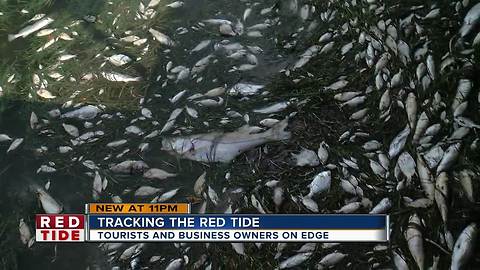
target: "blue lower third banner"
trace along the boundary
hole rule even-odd
[[[87,241],[110,242],[144,242],[148,241],[163,242],[274,242],[278,241],[289,242],[381,242],[388,241],[388,216],[382,215],[236,215],[219,215],[212,214],[208,215],[88,215]]]

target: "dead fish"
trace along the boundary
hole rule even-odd
[[[382,144],[376,140],[372,140],[363,144],[362,147],[365,151],[373,151],[378,149],[382,147]]]
[[[30,126],[32,130],[34,130],[38,128],[39,127],[39,123],[37,115],[33,112],[32,111],[30,118]]]
[[[2,142],[11,141],[12,139],[11,137],[5,134],[0,134],[0,142]]]
[[[95,171],[94,182],[93,180],[92,196],[95,201],[99,199],[103,189],[103,186],[102,179],[98,171]]]
[[[435,9],[430,10],[430,12],[424,16],[424,19],[433,19],[438,17],[439,15],[440,17],[440,10],[439,8],[435,8]]]
[[[303,205],[309,210],[313,212],[317,213],[319,212],[319,208],[317,203],[314,200],[309,197],[302,197],[301,200]]]
[[[429,208],[433,203],[433,201],[427,198],[421,198],[414,200],[408,197],[403,197],[403,199],[405,206],[413,208]]]
[[[26,245],[29,247],[31,247],[35,241],[35,238],[32,237],[32,234],[30,229],[26,223],[25,222],[23,218],[19,220],[19,227],[20,239],[24,245]]]
[[[123,139],[121,140],[119,140],[108,143],[106,146],[110,148],[113,148],[121,146],[128,142],[127,140]]]
[[[172,190],[171,190],[162,194],[157,200],[158,203],[164,202],[169,200],[173,198],[177,193],[180,189],[181,188],[177,188]]]
[[[191,73],[192,75],[200,73],[204,71],[209,64],[212,58],[214,58],[214,56],[212,55],[208,55],[206,56],[195,63],[195,64],[191,69]]]
[[[59,62],[60,61],[67,61],[69,60],[78,57],[75,55],[69,54],[65,54],[58,57]]]
[[[393,251],[393,258],[394,264],[396,268],[396,269],[401,270],[409,270],[409,268],[405,260],[397,251]]]
[[[354,113],[353,112],[349,118],[351,120],[359,120],[364,119],[365,116],[367,116],[369,109],[367,108],[363,108],[365,109],[362,109]]]
[[[46,173],[51,173],[56,172],[56,169],[53,167],[46,165],[41,165],[39,169],[38,168],[37,173],[41,173],[39,172]]]
[[[155,168],[151,168],[143,174],[143,177],[148,179],[152,179],[163,180],[172,177],[174,177],[178,174],[169,173],[163,170]]]
[[[227,36],[233,36],[237,35],[237,34],[233,29],[231,24],[221,24],[219,27],[219,31],[222,35]]]
[[[456,94],[451,106],[452,112],[455,111],[460,104],[463,103],[470,93],[473,86],[473,82],[471,80],[467,79],[460,79],[457,88]]]
[[[6,152],[7,153],[8,153],[15,150],[16,149],[23,143],[24,139],[22,138],[18,138],[14,140],[10,145]]]
[[[478,227],[476,223],[471,223],[465,228],[457,239],[455,243],[454,248],[452,254],[452,261],[450,269],[453,270],[458,270],[462,269],[466,265],[473,254],[475,247],[475,243],[477,242],[478,234]]]
[[[417,123],[413,137],[412,141],[415,143],[417,143],[421,136],[423,135],[427,128],[429,123],[429,119],[426,113],[424,112],[422,112],[417,122]]]
[[[317,152],[318,158],[319,156],[320,161],[322,164],[326,164],[327,161],[329,156],[329,151],[328,153],[329,148],[328,144],[325,143],[325,141],[322,141],[320,144],[319,148]]]
[[[267,127],[272,127],[281,121],[279,121],[279,120],[271,118],[267,118],[265,119],[264,119],[259,122],[260,124],[261,125]]]
[[[235,252],[240,255],[245,255],[245,251],[244,244],[242,243],[231,243],[232,246]]]
[[[134,196],[137,197],[145,197],[153,195],[158,193],[162,191],[162,190],[163,189],[150,186],[141,186],[135,191]]]
[[[310,166],[312,167],[317,166],[320,164],[320,160],[319,160],[317,155],[314,151],[304,148],[303,148],[299,154],[292,154],[292,156],[295,160],[296,162],[295,166],[302,166],[300,167],[306,166]]]
[[[232,88],[228,90],[227,94],[234,96],[240,96],[238,95],[245,96],[249,96],[257,94],[257,92],[263,88],[264,88],[264,85],[253,84],[247,83],[236,83]]]
[[[403,152],[399,157],[397,162],[398,162],[399,167],[402,172],[407,178],[409,181],[415,173],[416,165],[414,160],[411,155],[407,152]]]
[[[387,64],[390,59],[391,55],[388,53],[384,53],[377,62],[375,66],[375,70],[374,74],[376,74],[380,72],[381,70],[385,68]]]
[[[331,172],[329,171],[324,171],[317,174],[309,185],[309,190],[310,188],[309,194],[306,196],[311,198],[317,194],[324,192],[328,192],[330,188],[331,182]]]
[[[182,1],[175,1],[175,2],[168,4],[165,6],[172,8],[178,8],[183,6],[184,4],[184,2]]]
[[[36,192],[43,208],[46,214],[58,214],[62,212],[63,208],[60,204],[43,189],[39,187],[39,188],[36,189]]]
[[[218,101],[213,99],[204,99],[196,101],[195,100],[195,104],[200,105],[198,106],[209,107],[214,107],[223,105],[224,101],[224,99],[220,97],[219,96]]]
[[[417,112],[417,103],[415,94],[412,92],[410,92],[407,97],[406,104],[406,109],[408,120],[409,120],[410,128],[413,129],[415,128]]]
[[[361,95],[364,92],[358,91],[354,92],[344,92],[334,95],[334,99],[338,101],[343,102],[348,101],[357,96]]]
[[[427,153],[423,155],[425,161],[430,169],[432,169],[436,167],[440,162],[442,159],[444,155],[444,152],[442,148],[438,145],[432,147]]]
[[[390,91],[388,88],[382,95],[380,99],[379,106],[379,110],[381,111],[385,111],[389,107],[391,102]]]
[[[375,174],[382,178],[385,178],[387,174],[387,171],[385,167],[384,167],[379,163],[374,160],[371,159],[370,162],[370,167]]]
[[[480,125],[477,124],[468,118],[461,116],[456,116],[454,120],[461,128],[456,129],[454,133],[454,134],[458,132],[456,131],[463,130],[461,129],[465,130],[465,136],[468,132],[470,128],[473,128],[480,129]],[[452,136],[450,138],[451,140],[455,140],[457,136],[453,136],[453,133]],[[459,136],[458,139],[460,139],[464,137],[464,136]]]
[[[182,269],[182,265],[183,266],[185,262],[183,258],[179,258],[170,262],[165,269],[166,270],[178,270]]]
[[[330,52],[334,47],[335,43],[336,42],[332,41],[323,46],[319,53],[322,54]]]
[[[457,158],[460,152],[461,144],[462,143],[456,143],[451,145],[450,145],[445,152],[442,159],[441,159],[440,163],[437,168],[437,175],[441,172],[448,170],[456,161]]]
[[[193,108],[191,108],[187,106],[185,108],[188,115],[192,117],[193,118],[198,118],[199,116],[199,115],[198,111]]]
[[[390,199],[388,198],[384,198],[368,213],[371,214],[381,214],[385,213],[392,207],[392,203]]]
[[[427,67],[428,73],[432,79],[433,80],[435,80],[436,76],[435,65],[433,57],[430,53],[427,57]]]
[[[178,116],[183,112],[183,108],[177,108],[170,114],[169,118],[166,123],[163,127],[160,133],[163,133],[168,131],[173,128],[173,127]]]
[[[144,134],[144,132],[138,127],[134,125],[132,125],[125,128],[125,134],[131,134],[140,136]]]
[[[284,130],[288,124],[288,119],[285,119],[270,129],[262,133],[252,134],[240,131],[225,133],[216,132],[205,134],[201,134],[182,137],[176,137],[166,138],[162,140],[162,150],[167,151],[171,153],[187,159],[205,162],[221,162],[228,163],[243,152],[255,147],[271,141],[288,140],[291,136],[290,132]]]
[[[322,258],[318,264],[317,263],[316,269],[321,270],[330,268],[334,266],[343,260],[348,255],[338,252],[335,252],[328,254]]]
[[[148,31],[152,34],[155,39],[162,44],[170,47],[175,46],[175,43],[171,38],[164,34],[152,28],[151,27]]]
[[[131,246],[123,251],[119,258],[120,261],[124,261],[129,259],[140,254],[145,244],[143,243],[141,244],[136,244]]]
[[[390,158],[393,158],[399,154],[403,149],[406,143],[407,138],[410,133],[410,127],[407,125],[392,141],[389,148],[389,154]]]
[[[204,94],[201,96],[212,97],[216,97],[224,94],[225,92],[225,87],[217,87],[208,91]]]
[[[219,199],[218,195],[214,189],[209,186],[208,187],[208,196],[214,205],[217,206],[219,203]]]
[[[290,102],[286,101],[288,102],[280,102],[260,109],[254,109],[253,112],[262,114],[266,114],[277,113],[282,111],[286,109],[290,104]]]
[[[107,58],[107,60],[111,63],[116,66],[122,66],[131,62],[132,60],[129,56],[121,54],[116,54]]]
[[[435,200],[437,204],[439,210],[441,214],[442,219],[445,223],[447,222],[448,206],[448,200],[449,196],[448,187],[448,176],[445,172],[441,172],[437,177],[435,185],[436,189],[435,190]]]
[[[190,52],[191,53],[197,52],[202,50],[209,46],[211,44],[211,40],[204,40],[202,41],[195,46]]]
[[[53,99],[57,97],[55,96],[49,91],[45,89],[40,89],[36,91],[36,94],[41,97],[47,99]]]
[[[463,115],[466,110],[468,106],[468,101],[465,101],[463,102],[457,106],[458,107],[454,110],[453,115],[454,118],[461,117],[459,116]]]
[[[102,112],[101,111],[98,107],[91,105],[87,105],[80,108],[66,113],[61,115],[61,118],[76,118],[80,120],[90,120],[96,117],[98,113]]]
[[[467,198],[471,203],[475,202],[473,190],[473,186],[472,179],[470,176],[469,171],[465,170],[461,170],[459,174],[459,179],[464,191]]]
[[[153,115],[151,111],[147,108],[142,108],[141,113],[144,117],[148,118],[152,118]]]
[[[66,132],[73,137],[75,137],[75,138],[79,136],[79,132],[78,128],[75,127],[75,126],[67,124],[62,124],[63,127]]]
[[[187,90],[183,90],[183,91],[178,92],[176,95],[169,99],[169,100],[171,103],[175,103],[183,97],[183,94],[184,96],[186,92],[187,94]]]
[[[400,71],[393,76],[391,80],[391,84],[390,87],[393,88],[394,88],[401,85],[403,81],[403,74],[401,69]]]
[[[250,15],[252,11],[252,8],[246,8],[243,14],[243,20],[245,21]]]
[[[338,210],[335,210],[335,213],[342,213],[347,214],[355,212],[361,208],[362,207],[362,203],[360,202],[353,202],[345,205]]]
[[[195,182],[194,187],[194,192],[197,197],[201,197],[202,192],[204,191],[206,180],[206,172],[205,172],[200,175]]]
[[[420,219],[416,213],[415,213],[410,216],[409,220],[409,224],[405,233],[405,238],[407,242],[410,252],[420,270],[424,270],[424,258],[423,239],[422,232],[418,229],[422,227]]]
[[[330,41],[330,40],[333,36],[333,33],[331,32],[327,32],[325,33],[319,38],[318,42],[321,43],[325,42]]]
[[[273,191],[273,201],[275,205],[276,209],[276,212],[280,212],[279,211],[284,199],[284,189],[281,187],[275,187]]]
[[[114,82],[126,82],[124,83],[133,82],[137,82],[142,80],[142,77],[135,77],[124,74],[123,74],[116,72],[101,72],[101,74],[106,80]]]
[[[434,200],[435,188],[434,184],[432,181],[432,176],[430,171],[423,159],[418,153],[417,156],[417,170],[421,185],[423,189],[423,190],[429,199],[433,201]]]
[[[347,180],[343,179],[341,179],[340,185],[343,190],[344,191],[352,195],[357,195],[356,192],[356,185],[353,184]]]
[[[411,62],[411,54],[409,45],[404,41],[403,40],[399,40],[397,44],[398,51],[401,62],[402,62],[406,67],[407,63]]]
[[[20,37],[24,38],[33,33],[45,27],[54,21],[52,18],[46,17],[36,22],[33,24],[29,25],[22,29],[16,34],[9,34],[8,37],[8,41],[12,41]]]
[[[150,168],[149,167],[145,162],[141,161],[129,160],[127,160],[115,165],[114,165],[110,167],[110,170],[115,173],[121,173],[130,174],[142,172],[146,169]]]
[[[464,18],[462,27],[461,27],[459,31],[460,35],[462,38],[468,35],[471,30],[475,27],[480,18],[480,3],[478,3],[472,7],[467,13]]]
[[[297,266],[301,264],[310,258],[312,254],[311,252],[306,252],[308,253],[300,253],[293,256],[281,262],[280,263],[278,267],[280,268],[278,269],[284,269],[291,268]]]
[[[331,84],[331,85],[324,87],[324,91],[331,90],[335,91],[341,89],[347,86],[349,82],[346,80],[340,80],[336,82]]]
[[[341,107],[347,106],[352,108],[364,103],[366,101],[366,97],[364,96],[357,96],[341,104]]]
[[[254,194],[252,194],[250,198],[251,198],[251,202],[253,207],[255,207],[258,211],[258,212],[262,214],[266,214],[266,212],[260,201],[256,198]]]
[[[147,6],[146,9],[147,7],[147,9],[156,7],[160,2],[162,0],[151,0]]]

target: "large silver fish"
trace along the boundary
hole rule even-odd
[[[24,38],[29,35],[45,27],[54,21],[52,18],[47,17],[38,21],[31,25],[29,25],[22,29],[16,34],[9,34],[8,37],[8,41],[12,41],[20,37]]]
[[[200,134],[182,137],[176,137],[166,138],[162,140],[162,150],[166,151],[186,159],[204,162],[221,162],[228,163],[242,153],[248,150],[271,141],[276,141],[287,140],[291,137],[291,133],[285,130],[288,124],[288,119],[285,119],[270,129],[264,132],[255,134],[251,134],[247,131],[239,130],[233,132],[227,133],[214,132],[205,134]]]

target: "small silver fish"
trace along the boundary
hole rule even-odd
[[[8,37],[8,41],[12,41],[20,37],[24,38],[33,33],[45,27],[54,21],[52,18],[46,17],[36,22],[35,23],[26,27],[22,29],[16,34],[9,34]]]

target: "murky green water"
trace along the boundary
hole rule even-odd
[[[109,251],[96,244],[35,244],[29,248],[20,242],[18,230],[19,220],[23,218],[33,233],[35,213],[44,213],[35,190],[43,187],[62,205],[64,213],[83,213],[84,204],[92,201],[92,182],[96,171],[108,182],[97,201],[110,202],[118,196],[125,202],[148,202],[164,192],[179,188],[171,202],[192,202],[194,213],[206,208],[206,213],[259,213],[251,197],[256,198],[268,213],[334,213],[349,203],[360,203],[354,213],[367,213],[384,198],[390,199],[391,207],[385,211],[391,215],[392,241],[386,245],[366,244],[316,245],[308,260],[295,266],[299,269],[317,269],[322,258],[333,253],[347,254],[346,258],[331,267],[338,269],[391,269],[396,251],[411,270],[418,267],[404,234],[408,227],[421,227],[426,267],[440,261],[439,269],[447,269],[451,262],[452,243],[469,223],[479,222],[478,143],[479,103],[478,80],[478,27],[462,40],[457,38],[463,18],[475,2],[436,3],[429,1],[349,1],[236,1],[218,0],[154,1],[0,1],[0,134],[25,139],[19,148],[7,153],[11,140],[0,143],[0,269],[113,269],[163,269],[174,259],[183,258],[186,269],[274,269],[283,261],[295,255],[303,244],[245,244],[245,256],[234,251],[230,244],[146,244],[139,255],[120,260],[120,255],[133,244],[124,244]],[[231,132],[247,124],[269,129],[260,122],[267,118],[282,120],[288,116],[293,137],[289,141],[268,143],[242,154],[229,164],[189,161],[161,150],[161,138],[211,132]],[[462,144],[459,156],[445,171],[449,177],[447,198],[448,220],[443,222],[435,199],[426,205],[414,206],[411,201],[425,202],[426,194],[419,179],[418,157],[424,158],[431,149],[439,146],[444,151],[456,143]],[[148,180],[141,173],[115,174],[108,168],[126,160],[142,160],[152,168],[159,168],[178,175],[165,180]],[[316,211],[302,202],[315,175],[324,170],[332,170],[332,186],[329,192],[315,197]],[[27,26],[35,15],[44,13],[55,20],[45,28],[52,30],[42,36],[31,35],[8,42],[6,37]],[[328,144],[329,159],[312,166],[295,166],[293,155],[305,148],[316,151],[323,142]],[[89,120],[67,119],[49,115],[55,108],[64,114],[88,103],[101,109],[97,116]],[[413,172],[395,156],[387,157],[392,141],[409,124],[412,130],[401,150],[405,164],[413,160]],[[216,191],[220,199],[216,206],[209,195],[195,196],[193,188],[196,179],[205,171],[207,176],[206,185]],[[465,108],[462,112],[451,110],[460,78],[473,83],[469,95],[462,96]],[[265,85],[258,93],[243,96],[233,95],[228,92],[237,83]],[[66,133],[62,124],[74,125],[81,135],[96,131],[95,137],[81,141]],[[287,108],[265,115],[252,110],[285,101],[289,102]],[[134,196],[135,189],[147,185],[163,189],[156,194],[142,198]],[[183,109],[170,129],[156,136],[147,136],[163,129],[174,109]],[[111,72],[140,80],[131,82],[109,81],[101,72]],[[163,44],[151,36],[150,28],[163,32],[175,45]],[[117,54],[124,54],[132,61],[119,67],[106,59]],[[464,269],[474,269],[480,258],[478,246]],[[223,86],[227,92],[205,97],[208,90]],[[421,144],[413,141],[414,130],[423,128]],[[436,165],[429,167],[431,183],[437,182]],[[418,213],[424,224],[413,224],[408,218]],[[220,23],[231,27],[231,35],[220,33]],[[402,59],[402,42],[407,45],[409,61]],[[422,112],[428,117],[427,126],[418,127]],[[126,127],[140,128],[141,134],[126,134]],[[106,144],[124,139],[127,143],[111,148]],[[55,172],[36,172],[45,165],[55,168]],[[403,80],[394,86],[394,74],[402,74]],[[459,116],[468,118],[472,123],[458,124]],[[71,146],[71,151],[60,154],[58,147]],[[32,112],[40,119],[31,127]],[[365,142],[374,143],[373,150],[366,150]],[[151,256],[161,256],[159,261],[150,263]],[[202,42],[207,44],[197,51],[191,51]],[[415,111],[408,97],[415,96]],[[337,95],[342,93],[352,96],[344,100]],[[280,203],[275,195],[280,189],[282,193]],[[354,194],[348,192],[347,184],[352,185]],[[357,104],[347,103],[364,96]],[[464,135],[461,126],[470,125]],[[347,81],[343,87],[332,83]],[[425,130],[438,123],[438,129]],[[465,174],[472,177],[465,185]],[[473,198],[468,198],[470,185]]]

